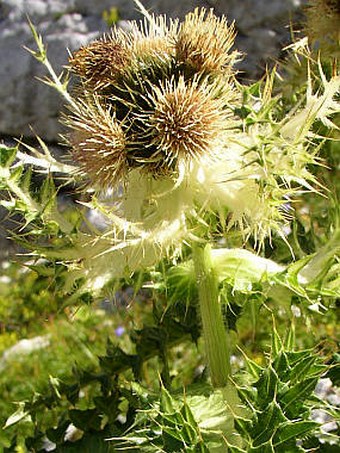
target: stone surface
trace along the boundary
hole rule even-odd
[[[101,15],[112,7],[117,7],[121,19],[126,20],[140,17],[133,0],[37,0],[1,0],[0,10],[0,136],[31,137],[39,135],[48,142],[57,142],[62,129],[58,119],[63,103],[57,93],[36,79],[44,77],[44,68],[23,47],[35,48],[35,46],[27,20],[27,14],[44,38],[45,42],[48,46],[48,55],[56,71],[60,72],[67,63],[68,54],[67,49],[73,50],[90,41],[108,29]],[[144,0],[144,4],[148,11],[167,14],[173,17],[179,17],[198,6],[215,9],[217,15],[225,14],[231,21],[235,19],[238,32],[236,46],[248,55],[240,65],[240,74],[245,79],[253,79],[263,72],[266,61],[278,58],[282,44],[288,42],[289,32],[286,27],[289,23],[290,14],[299,7],[303,0],[184,0],[175,3],[170,0]]]
[[[61,128],[57,119],[63,103],[58,94],[42,83],[37,81],[36,77],[44,78],[45,72],[43,66],[37,62],[23,46],[34,49],[35,45],[26,17],[27,13],[43,36],[48,48],[49,57],[56,70],[60,72],[67,61],[68,56],[67,49],[76,49],[92,39],[105,29],[104,24],[100,17],[95,16],[91,17],[83,16],[67,7],[74,2],[62,2],[55,0],[42,1],[38,0],[5,0],[1,11],[0,34],[0,135],[17,136],[32,136],[38,134],[48,141],[57,141]]]

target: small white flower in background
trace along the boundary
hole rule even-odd
[[[301,311],[299,307],[295,305],[293,305],[291,306],[291,310],[292,312],[294,317],[297,318],[301,317]]]

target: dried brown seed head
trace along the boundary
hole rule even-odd
[[[164,16],[152,16],[148,19],[146,19],[138,25],[133,23],[134,37],[132,44],[133,52],[137,59],[144,59],[151,56],[159,56],[167,58],[174,55],[174,45],[175,37],[178,31],[178,20],[169,20]]]
[[[229,52],[234,44],[235,32],[234,26],[229,24],[224,16],[219,18],[214,15],[212,9],[208,12],[204,9],[197,9],[193,12],[186,15],[184,22],[180,24],[176,45],[176,51],[178,60],[188,66],[201,73],[225,73],[230,74],[233,72],[232,67],[240,54],[237,52]]]
[[[122,45],[122,43],[110,37],[95,41],[86,46],[81,47],[69,60],[72,70],[77,73],[88,88],[95,90],[101,89],[113,83],[117,77],[124,69],[130,60],[130,53],[128,49]]]
[[[173,80],[161,88],[155,88],[153,95],[154,111],[148,121],[153,131],[152,141],[159,153],[164,155],[164,163],[169,166],[177,159],[187,160],[200,157],[203,153],[210,153],[225,137],[225,132],[231,115],[230,110],[225,108],[227,99],[219,96],[218,87],[204,83],[199,84],[197,79],[191,82],[186,82],[182,76],[176,84]]]
[[[126,155],[125,150],[126,140],[124,132],[121,126],[115,119],[113,112],[103,106],[97,98],[94,98],[93,104],[79,102],[79,107],[78,111],[69,116],[66,121],[68,127],[72,129],[68,139],[72,152],[72,156],[80,165],[80,173],[89,177],[92,183],[101,189],[114,186],[119,179],[123,178],[126,172]]]

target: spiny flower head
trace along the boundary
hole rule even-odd
[[[71,70],[79,75],[86,86],[94,90],[101,90],[114,82],[130,60],[130,51],[124,43],[123,39],[118,39],[119,33],[114,40],[105,36],[103,38],[93,42],[86,46],[80,48],[69,60]]]
[[[168,21],[166,16],[153,16],[151,20],[146,18],[138,24],[137,22],[132,22],[130,29],[132,38],[129,38],[131,48],[136,58],[143,61],[146,61],[151,58],[172,58],[174,54],[174,45],[178,31],[179,21],[175,20]]]
[[[79,173],[93,180],[101,179],[103,187],[110,186],[118,180],[125,172],[127,163],[125,153],[126,141],[124,132],[121,126],[109,109],[105,109],[101,102],[95,97],[91,97],[87,103],[79,102],[77,111],[67,117],[65,123],[73,130],[69,136],[69,140],[73,145],[72,153],[74,158],[80,165]]]
[[[232,92],[227,93],[228,85],[224,87],[214,84],[203,83],[196,79],[189,83],[181,76],[177,82],[171,81],[164,86],[154,88],[151,99],[154,106],[152,114],[146,121],[155,132],[151,142],[162,155],[162,159],[170,164],[177,160],[187,161],[201,156],[222,145],[226,138],[226,129],[231,116],[231,111],[226,109],[225,99],[232,99]],[[220,97],[223,92],[224,98]]]
[[[234,43],[235,35],[234,26],[227,23],[227,19],[223,16],[218,18],[213,14],[212,10],[207,13],[204,9],[196,9],[193,13],[189,13],[180,27],[175,46],[177,59],[184,65],[192,70],[208,74],[230,73],[233,66],[240,54],[235,51],[230,51]]]
[[[142,22],[140,28],[133,22],[129,31],[113,31],[111,35],[80,49],[70,60],[72,70],[79,76],[80,82],[76,88],[79,105],[71,115],[75,120],[67,121],[68,127],[77,129],[78,133],[70,133],[69,140],[74,157],[94,184],[103,188],[115,185],[120,178],[136,168],[154,177],[177,172],[182,160],[187,161],[213,149],[225,138],[225,131],[230,128],[230,120],[232,116],[232,105],[236,98],[232,77],[235,56],[230,51],[234,38],[234,31],[224,18],[220,19],[202,9],[188,15],[181,25],[176,21],[168,21],[163,16]],[[90,153],[88,145],[93,140],[86,136],[86,130],[95,133],[95,143]],[[112,131],[120,129],[125,138],[117,140]],[[95,126],[88,125],[90,116],[94,119]],[[96,160],[96,171],[89,170]],[[80,150],[86,144],[83,155]],[[109,124],[111,115],[113,126]],[[92,107],[83,109],[88,104]]]

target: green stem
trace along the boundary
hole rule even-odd
[[[211,247],[208,245],[204,247],[196,244],[193,247],[193,257],[197,281],[203,334],[208,365],[209,366],[212,383],[215,388],[223,387],[227,385],[229,374],[230,376],[230,343],[226,329],[223,320],[221,309],[219,302],[218,280],[212,265],[210,251]]]

